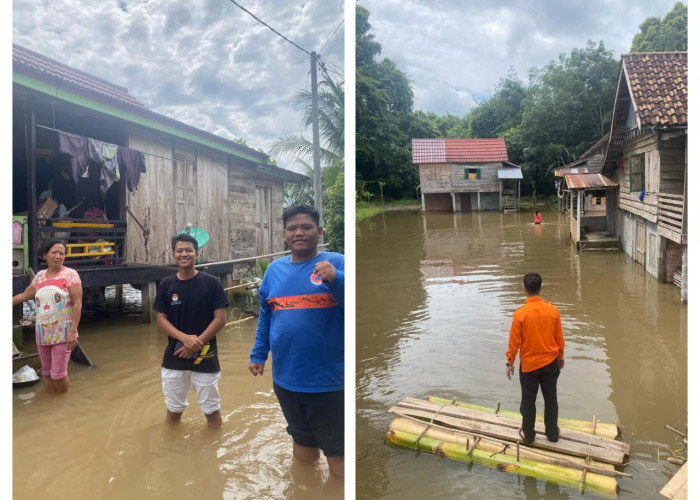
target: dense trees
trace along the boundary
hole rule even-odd
[[[630,51],[635,52],[676,51],[683,51],[687,50],[687,6],[681,2],[677,2],[669,13],[665,16],[663,20],[657,17],[648,17],[639,27],[641,31],[634,37]]]
[[[384,192],[390,196],[399,197],[413,190],[418,183],[417,171],[411,162],[410,139],[409,133],[412,119],[413,93],[407,76],[389,59],[378,60],[381,50],[381,46],[370,32],[369,11],[357,5],[356,16],[356,169],[358,177],[367,181],[380,181],[385,183]]]

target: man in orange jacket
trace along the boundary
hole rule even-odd
[[[560,371],[564,366],[564,341],[559,310],[552,304],[545,301],[539,296],[542,282],[541,276],[535,272],[524,275],[523,282],[524,286],[523,290],[527,296],[526,303],[515,311],[510,331],[506,365],[506,376],[510,380],[514,372],[515,355],[520,351],[520,366],[519,375],[521,386],[521,403],[520,410],[522,417],[521,438],[527,444],[533,443],[535,437],[536,399],[538,391],[541,387],[545,405],[545,433],[549,441],[555,442],[559,439],[557,394],[556,385]]]

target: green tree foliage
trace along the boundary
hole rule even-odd
[[[687,37],[687,6],[681,2],[677,2],[673,7],[666,15],[663,20],[657,17],[648,17],[639,27],[641,32],[636,34],[633,40],[630,50],[632,52],[652,52],[675,51],[686,51],[688,46]]]
[[[322,165],[338,164],[343,161],[344,153],[344,91],[342,82],[336,83],[327,75],[319,84],[318,101],[319,117],[320,155]],[[274,141],[269,154],[274,155],[285,155],[307,163],[312,163],[313,157],[313,143],[302,134],[293,134]],[[310,89],[295,93],[295,102],[298,108],[302,110],[302,123],[307,129],[312,127],[312,98]]]
[[[589,40],[585,49],[574,48],[569,55],[561,54],[557,61],[552,61],[542,69],[531,69],[530,85],[522,102],[522,119],[518,132],[511,131],[508,135],[514,142],[510,147],[523,147],[519,160],[524,168],[525,184],[533,186],[539,192],[549,192],[548,186],[551,179],[548,174],[552,168],[571,162],[605,134],[609,129],[619,69],[619,63],[605,47],[602,41],[597,44]]]
[[[468,138],[488,138],[503,137],[506,131],[519,125],[521,121],[521,105],[526,93],[526,89],[512,68],[508,76],[500,80],[493,95],[489,99],[470,109],[467,116],[468,126]]]
[[[412,123],[413,92],[408,78],[388,57],[378,62],[381,46],[370,32],[369,11],[358,5],[356,9],[356,166],[357,174],[361,179],[370,180],[382,179],[386,184],[385,193],[390,196],[400,197],[413,192],[413,187],[418,181],[417,167],[411,163],[411,146],[408,132]]]
[[[328,249],[335,252],[344,253],[344,172],[339,170],[335,181],[329,188],[324,191],[323,200],[323,204],[325,208],[324,235],[324,241],[328,243]]]

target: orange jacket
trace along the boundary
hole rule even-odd
[[[564,358],[564,341],[559,310],[552,304],[545,301],[539,296],[531,296],[526,299],[525,304],[516,310],[513,317],[509,338],[509,345],[506,354],[508,364],[514,364],[516,354],[520,351],[520,360],[523,372],[530,372],[549,364],[556,358]]]

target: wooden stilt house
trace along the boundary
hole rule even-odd
[[[42,239],[58,236],[68,240],[69,248],[66,265],[77,268],[86,287],[102,287],[114,284],[153,283],[173,271],[165,266],[171,263],[170,237],[190,226],[202,228],[209,234],[209,241],[199,254],[202,261],[219,262],[282,251],[281,221],[283,182],[300,182],[307,177],[270,164],[265,154],[149,110],[126,89],[13,44],[13,154],[12,175],[14,224],[13,233],[14,293],[22,290],[28,282],[27,269],[39,270],[43,264],[36,254]],[[211,267],[210,272],[231,278],[245,271],[228,264]]]
[[[489,210],[515,210],[519,209],[521,170],[518,166],[508,162],[505,140],[501,137],[491,139],[412,139],[412,159],[419,169],[421,194],[423,211],[442,211],[463,212]]]
[[[687,175],[688,171],[687,142],[688,121],[687,104],[687,52],[664,52],[660,53],[632,53],[623,55],[614,107],[609,141],[602,173],[618,180],[619,188],[615,202],[615,232],[620,236],[623,250],[643,266],[645,270],[663,282],[674,283],[681,287],[682,300],[687,301],[687,268],[688,264],[687,237]]]

